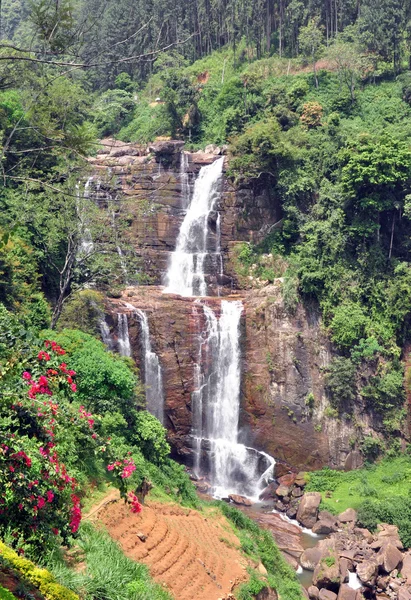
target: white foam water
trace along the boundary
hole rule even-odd
[[[118,319],[118,350],[120,355],[130,357],[131,355],[131,346],[129,336],[128,323],[128,319],[127,314],[123,313],[118,313],[117,317]]]
[[[218,198],[219,194],[224,158],[222,157],[211,164],[201,168],[194,185],[194,191],[178,235],[175,251],[171,255],[169,265],[165,279],[165,293],[173,293],[188,297],[193,296],[207,296],[207,285],[205,279],[205,263],[208,253],[207,243],[208,235],[208,220]]]

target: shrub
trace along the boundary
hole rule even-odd
[[[358,304],[349,302],[340,305],[336,308],[330,325],[332,341],[342,349],[349,349],[358,342],[363,337],[365,328],[367,324],[368,319],[364,312],[362,307]]]
[[[356,396],[356,385],[355,378],[356,370],[355,366],[349,358],[341,357],[335,357],[328,367],[325,377],[325,386],[330,398],[331,403],[333,407],[339,409],[343,407],[345,403],[348,403],[354,400]]]
[[[52,575],[49,571],[36,567],[32,562],[25,558],[20,557],[17,553],[0,541],[0,555],[11,567],[19,572],[23,577],[27,579],[36,587],[37,587],[47,600],[79,600],[77,594],[57,583]]]
[[[152,415],[146,411],[140,411],[137,415],[135,425],[134,436],[137,443],[146,459],[156,464],[162,464],[170,451],[170,447],[166,440],[166,430],[158,420]]]

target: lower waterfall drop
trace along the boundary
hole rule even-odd
[[[146,399],[146,409],[162,423],[164,422],[164,393],[161,367],[157,354],[152,351],[150,336],[149,325],[146,313],[139,309],[134,308],[135,313],[141,323],[142,339],[142,346],[144,354],[144,379]]]
[[[205,454],[213,495],[221,498],[233,493],[254,497],[272,472],[275,461],[268,455],[239,443],[240,389],[241,382],[240,323],[244,305],[239,301],[222,301],[220,319],[207,304],[202,306],[206,320],[206,329],[200,341],[199,360],[197,367],[197,389],[193,396],[193,446],[195,454],[195,469],[198,475]]]

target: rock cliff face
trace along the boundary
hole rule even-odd
[[[184,215],[184,208],[182,200],[182,179],[181,158],[182,142],[159,143],[150,147],[151,153],[147,154],[145,148],[106,139],[97,157],[89,160],[93,172],[103,180],[105,189],[114,197],[120,194],[123,218],[127,223],[126,236],[142,259],[141,271],[149,275],[153,285],[162,285],[170,252],[174,250],[177,237]],[[267,189],[261,185],[236,190],[225,177],[220,202],[216,208],[221,217],[221,247],[225,264],[231,243],[235,241],[258,241],[264,236],[269,224],[279,220],[280,208]],[[209,164],[219,157],[211,153],[186,153],[187,160],[186,169],[189,185],[192,189],[195,177],[202,166]],[[235,283],[232,277],[226,277],[221,283],[226,284],[228,291]],[[215,233],[215,219],[210,224],[211,233]]]
[[[374,424],[358,408],[357,413],[340,419],[330,418],[325,390],[323,369],[331,362],[331,348],[321,329],[320,320],[316,310],[299,306],[293,315],[287,314],[282,301],[281,280],[257,290],[238,291],[234,272],[216,282],[224,295],[236,293],[244,305],[242,324],[242,395],[240,421],[242,442],[264,451],[296,468],[318,468],[326,464],[336,467],[357,467],[361,459],[355,448],[356,425],[360,422],[364,431],[370,430]],[[90,161],[95,174],[101,177],[110,194],[121,194],[122,212],[128,224],[126,234],[143,260],[143,270],[150,275],[152,284],[126,289],[121,298],[107,301],[108,324],[115,339],[118,312],[127,313],[131,346],[137,365],[142,363],[141,324],[132,307],[144,310],[148,318],[153,349],[159,357],[162,368],[165,394],[165,420],[174,454],[191,461],[192,392],[195,388],[195,368],[203,322],[195,299],[163,294],[160,285],[184,215],[182,195],[184,173],[181,168],[181,143],[174,142],[152,147],[148,156],[144,149],[107,140],[100,154]],[[219,214],[224,271],[228,269],[230,248],[237,241],[259,241],[281,217],[279,205],[265,187],[235,189],[225,177],[222,193],[210,231]],[[196,153],[187,155],[186,172],[191,183],[200,168],[216,159],[215,154]],[[217,312],[220,301],[217,296],[201,299]]]

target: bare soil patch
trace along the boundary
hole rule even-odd
[[[164,504],[152,501],[147,501],[141,514],[133,514],[125,503],[110,496],[108,504],[103,502],[90,512],[89,518],[104,525],[113,539],[119,543],[127,556],[148,566],[154,580],[165,585],[176,600],[216,600],[226,597],[240,583],[248,579],[246,570],[247,562],[239,550],[240,542],[234,534],[225,518],[210,508],[203,513],[174,504]]]

